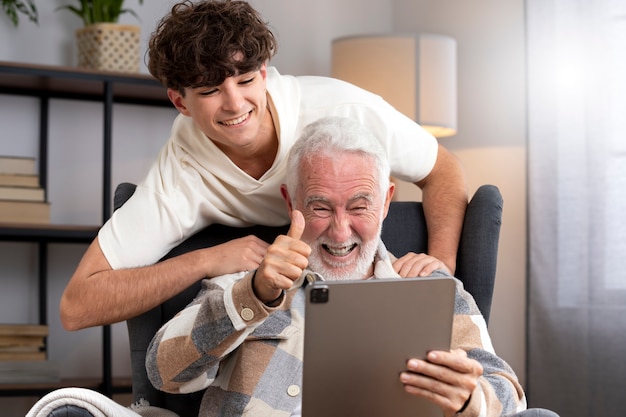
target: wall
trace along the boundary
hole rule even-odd
[[[279,40],[279,51],[273,62],[282,73],[328,75],[330,70],[330,43],[333,38],[357,33],[383,33],[391,31],[430,31],[454,36],[458,41],[459,63],[459,134],[443,143],[462,160],[468,175],[470,192],[483,182],[499,185],[504,196],[505,204],[496,290],[490,326],[498,352],[508,360],[523,379],[524,353],[525,217],[525,149],[523,55],[523,1],[476,0],[469,2],[451,0],[373,1],[364,6],[361,0],[319,0],[315,2],[295,2],[291,0],[256,0],[251,2],[268,19]],[[96,104],[53,99],[50,131],[51,151],[50,155],[52,216],[54,221],[66,223],[97,223],[100,218],[100,171],[101,108]],[[38,3],[41,24],[37,27],[24,19],[16,30],[0,15],[0,60],[52,65],[75,66],[74,30],[80,26],[77,18],[66,12],[53,9],[70,1],[50,0]],[[84,245],[51,245],[49,314],[51,330],[50,355],[62,364],[64,377],[100,375],[100,330],[92,329],[71,333],[63,331],[58,320],[58,301],[65,285],[85,249]],[[114,112],[114,160],[113,184],[123,181],[139,181],[167,137],[175,110],[116,105]],[[37,319],[35,268],[35,245],[0,242],[0,320],[6,322],[29,322]],[[0,154],[35,156],[37,152],[37,104],[34,99],[0,96]],[[128,0],[126,7],[136,9],[141,19],[143,46],[158,20],[174,2],[169,0],[149,0],[139,7],[137,0]],[[129,375],[126,332],[123,323],[113,326],[114,354],[114,375]],[[0,399],[4,415],[22,415],[34,399]],[[124,16],[123,23],[137,23],[133,16]],[[413,198],[412,191],[402,189],[401,195]]]
[[[437,33],[454,37],[457,41],[458,89],[458,134],[440,141],[461,160],[467,174],[470,194],[481,184],[490,183],[498,186],[503,196],[504,204],[495,290],[489,327],[496,351],[513,366],[521,380],[525,383],[526,261],[526,128],[524,1],[474,0],[470,2],[455,0],[394,0],[394,29],[399,32],[419,31]],[[413,188],[404,186],[401,191],[402,198],[413,198]]]

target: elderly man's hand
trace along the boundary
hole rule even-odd
[[[400,380],[404,385],[406,391],[410,394],[425,398],[438,405],[447,417],[452,416],[462,409],[477,386],[479,377],[483,372],[482,366],[478,361],[468,358],[466,352],[460,349],[455,349],[450,352],[442,351],[433,351],[428,353],[426,360],[410,359],[407,363],[407,370],[401,373]]]
[[[393,268],[402,278],[423,277],[431,275],[436,270],[442,270],[450,275],[454,275],[445,263],[434,257],[423,253],[418,254],[410,252],[398,259],[393,264]]]
[[[283,290],[290,289],[294,281],[298,279],[308,264],[308,257],[311,252],[311,246],[300,240],[305,226],[305,221],[301,212],[293,209],[291,225],[287,235],[280,235],[268,248],[265,256],[256,272],[253,285],[255,293],[262,302],[269,302],[279,297]]]

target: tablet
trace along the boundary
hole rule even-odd
[[[406,368],[406,360],[413,357],[424,358],[429,350],[450,350],[456,284],[453,278],[438,278],[383,279],[360,281],[319,281],[307,286],[306,293],[302,397],[302,417],[309,417],[441,417],[442,413],[439,407],[426,400],[407,394],[398,376]]]

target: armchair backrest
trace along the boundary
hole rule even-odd
[[[476,191],[467,208],[457,258],[457,270],[455,275],[463,282],[465,287],[474,297],[484,317],[488,321],[493,291],[502,211],[502,198],[497,187],[490,185],[483,185]],[[141,315],[127,321],[131,354],[132,377],[134,402],[144,398],[152,405],[162,407],[175,412],[182,416],[197,415],[203,392],[181,395],[166,394],[155,389],[148,380],[145,368],[146,350],[152,338],[161,326],[193,300],[201,287],[198,282],[165,303]],[[427,233],[422,204],[418,202],[392,202],[388,215],[383,224],[382,238],[390,252],[399,257],[410,251],[418,253],[427,251]],[[173,249],[163,259],[169,258],[189,251],[222,243],[235,238],[253,234],[271,243],[277,235],[286,233],[288,226],[280,227],[256,226],[245,228],[236,228],[214,224],[198,232]],[[134,192],[135,184],[121,183],[116,190],[114,200],[115,209],[119,208]]]

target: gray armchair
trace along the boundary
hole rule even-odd
[[[456,276],[463,282],[465,287],[474,297],[485,319],[489,319],[494,284],[502,210],[502,198],[497,186],[485,185],[477,189],[468,206],[458,251]],[[200,283],[196,283],[178,295],[152,310],[127,321],[131,353],[133,401],[147,400],[150,405],[173,411],[182,417],[197,416],[203,392],[181,395],[169,394],[156,390],[148,380],[145,368],[146,350],[153,336],[161,326],[189,303],[199,291]],[[427,252],[427,237],[425,221],[421,203],[413,202],[392,202],[388,216],[383,225],[383,239],[389,250],[397,256],[401,256],[408,252]],[[190,237],[166,255],[165,259],[193,250],[222,243],[231,239],[253,234],[271,243],[278,234],[286,233],[288,227],[276,227],[256,226],[245,228],[234,228],[216,224],[212,225]],[[79,407],[63,406],[52,411],[47,417],[93,417],[91,413]],[[123,183],[116,188],[114,205],[117,210],[134,193],[135,184]],[[542,409],[530,409],[515,415],[515,417],[559,417],[555,413]]]
[[[465,287],[474,297],[484,317],[488,321],[493,293],[502,209],[502,198],[498,188],[492,185],[483,185],[476,191],[467,208],[458,252],[456,276],[463,282]],[[144,398],[152,405],[167,409],[186,417],[197,415],[203,392],[181,395],[168,394],[157,390],[149,382],[145,368],[146,350],[153,336],[161,326],[189,303],[198,293],[200,286],[198,282],[170,300],[150,311],[127,321],[130,343],[134,402]],[[388,215],[383,225],[382,237],[389,250],[397,256],[401,256],[410,251],[427,252],[427,233],[421,202],[392,202]],[[162,259],[166,259],[189,251],[222,243],[231,239],[253,234],[271,243],[278,234],[286,233],[288,227],[253,226],[246,228],[235,228],[214,224],[188,238]],[[115,208],[120,207],[135,191],[135,184],[123,183],[116,188],[114,203]]]

